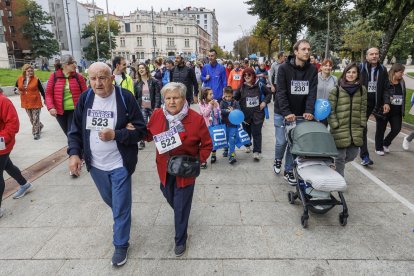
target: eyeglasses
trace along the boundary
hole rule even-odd
[[[89,78],[91,82],[92,81],[98,81],[98,80],[102,82],[107,80],[110,79],[110,76],[100,76],[98,77],[91,77]]]
[[[253,75],[251,74],[248,73],[244,74],[244,77],[251,77]]]
[[[74,65],[72,64],[76,65],[78,63],[75,61],[71,61],[73,62],[68,62],[67,65]]]

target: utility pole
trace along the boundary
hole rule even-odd
[[[107,16],[108,32],[109,44],[109,48],[110,52],[111,60],[113,59],[112,44],[111,32],[110,27],[110,20],[108,4],[108,0],[106,0]]]
[[[94,20],[95,36],[96,44],[97,56],[97,60],[98,62],[100,58],[99,53],[99,47],[97,31],[97,26],[96,15],[96,11],[95,0],[92,1],[93,8]]]
[[[155,51],[155,31],[154,18],[154,14],[153,7],[151,7],[151,11],[152,25],[152,36],[153,52],[153,59],[155,59],[156,52]]]
[[[329,2],[328,9],[328,17],[327,30],[326,43],[325,54],[325,58],[326,60],[329,56],[329,45],[330,29],[330,4]]]
[[[79,2],[75,1],[76,8],[77,24],[79,36],[79,41],[80,45],[79,43],[81,55],[82,57],[83,55],[82,40],[81,35],[82,37],[81,32],[80,23],[78,7],[78,3]]]
[[[66,7],[66,11],[68,22],[68,26],[69,36],[71,52],[72,56],[74,55],[73,50],[72,36],[71,32],[70,19],[68,7],[68,0],[65,1]]]

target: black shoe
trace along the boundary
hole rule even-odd
[[[203,163],[201,163],[200,168],[202,169],[206,169],[207,167],[207,163],[205,162]]]
[[[211,158],[211,163],[215,163],[216,161],[216,155],[212,155]]]
[[[282,162],[281,160],[275,160],[274,163],[273,168],[275,173],[278,174],[281,172],[281,168]]]
[[[296,179],[293,173],[294,172],[286,172],[285,170],[284,175],[284,179],[288,181],[289,184],[293,186],[296,185]]]
[[[138,149],[141,150],[143,150],[145,147],[145,142],[144,141],[140,141],[138,145]]]
[[[175,254],[176,257],[180,257],[185,253],[186,249],[186,244],[182,245],[176,245],[174,250]]]
[[[116,247],[112,258],[111,264],[116,267],[118,267],[123,265],[127,262],[127,258],[128,246],[126,247]]]
[[[227,157],[228,156],[228,152],[226,149],[223,153],[223,157]]]
[[[229,163],[231,164],[235,164],[233,163],[237,162],[236,158],[233,156],[232,155],[229,159]]]
[[[40,138],[40,134],[35,134],[34,136],[34,140],[39,140]]]

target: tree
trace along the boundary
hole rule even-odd
[[[45,56],[43,57],[51,58],[55,54],[59,53],[59,46],[57,41],[54,37],[54,34],[45,28],[44,26],[52,23],[52,19],[47,13],[42,10],[41,6],[34,1],[30,0],[19,0],[23,8],[16,13],[19,16],[23,16],[27,18],[26,23],[24,23],[20,31],[23,33],[24,37],[30,41],[30,48],[32,52],[34,57]]]
[[[373,29],[382,33],[383,33],[382,42],[379,47],[380,53],[380,62],[382,62],[387,54],[394,39],[404,20],[414,9],[414,0],[379,0],[375,1],[355,0],[356,9],[361,15],[364,18],[370,19],[370,23]]]
[[[221,47],[217,45],[215,45],[210,49],[214,49],[217,53],[217,58],[225,58],[225,53]]]
[[[253,31],[253,35],[259,38],[266,40],[267,44],[267,50],[268,60],[271,60],[272,52],[272,43],[277,39],[279,34],[279,30],[272,25],[271,24],[268,20],[264,19],[260,19],[256,24],[256,25]]]
[[[97,28],[97,34],[99,46],[99,54],[100,58],[111,59],[111,51],[117,47],[115,39],[115,36],[119,35],[120,31],[120,28],[117,22],[113,20],[110,20],[111,42],[111,49],[109,48],[108,25],[105,17],[101,15],[102,16],[96,16]],[[82,32],[82,39],[89,39],[89,45],[83,48],[85,56],[88,60],[98,60],[96,45],[95,32],[95,21],[91,21],[88,25],[85,26]]]
[[[414,39],[412,34],[414,33],[414,12],[411,12],[409,16],[405,19],[401,27],[397,33],[389,50],[388,55],[389,59],[394,56],[399,60],[404,60],[410,55],[414,56]]]

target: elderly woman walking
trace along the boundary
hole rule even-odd
[[[30,121],[32,125],[32,133],[35,140],[40,139],[40,133],[43,125],[40,121],[40,113],[42,106],[42,102],[41,97],[45,97],[44,89],[40,80],[34,75],[34,71],[33,67],[29,64],[25,64],[22,68],[22,75],[17,79],[16,86],[20,95],[21,101],[21,107],[25,109],[29,117]]]
[[[187,231],[188,224],[197,172],[184,172],[183,163],[199,171],[200,164],[206,162],[212,150],[212,143],[208,129],[202,116],[190,108],[186,99],[186,88],[184,84],[172,82],[164,86],[161,91],[161,95],[164,100],[164,104],[161,108],[154,111],[147,126],[148,134],[147,141],[154,140],[156,145],[156,161],[158,173],[160,180],[160,188],[167,201],[174,211],[175,231],[175,255],[178,257],[183,255],[186,249]],[[192,160],[187,163],[186,160]]]

